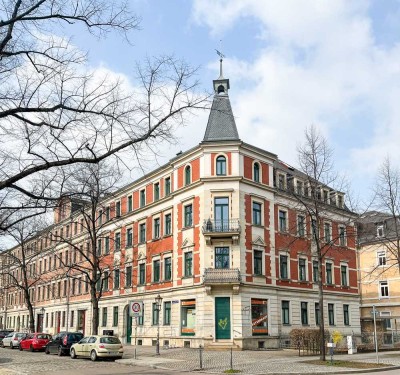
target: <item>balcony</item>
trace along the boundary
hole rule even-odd
[[[241,231],[239,219],[219,220],[213,220],[209,219],[203,222],[202,231],[205,237],[207,245],[211,245],[214,238],[220,239],[223,238],[230,238],[233,244],[237,245],[239,242],[240,231]]]
[[[234,295],[239,293],[239,287],[241,283],[241,277],[240,270],[236,268],[230,269],[225,269],[205,268],[203,278],[203,283],[206,287],[207,294],[211,294],[211,288],[214,286],[232,286]]]

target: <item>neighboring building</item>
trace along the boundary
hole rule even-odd
[[[203,141],[197,146],[176,156],[165,165],[122,189],[109,201],[111,220],[108,228],[111,238],[121,238],[119,249],[110,249],[110,271],[123,270],[108,288],[100,302],[100,330],[112,330],[128,343],[133,342],[135,330],[139,344],[154,344],[159,320],[161,344],[196,347],[227,343],[243,348],[278,347],[280,338],[286,337],[294,327],[317,328],[318,292],[315,282],[315,259],[312,255],[311,220],[300,210],[289,189],[293,182],[306,198],[307,192],[301,173],[279,161],[275,154],[242,142],[239,138],[228,94],[230,80],[222,78],[222,74],[213,82],[215,94]],[[324,261],[326,328],[338,330],[345,334],[360,334],[359,304],[354,227],[351,223],[352,213],[345,207],[343,194],[321,186],[321,197],[329,214],[321,227],[329,230],[331,247]],[[84,283],[69,294],[70,319],[67,323],[65,316],[67,298],[65,284],[48,278],[45,285],[38,285],[33,292],[36,318],[45,331],[52,333],[69,328],[90,332],[91,311]],[[19,293],[8,291],[6,327],[26,324],[26,310]],[[68,226],[74,241],[81,241],[84,234],[72,229],[81,219],[68,210],[55,216],[60,220],[50,230]],[[47,240],[38,239],[38,258],[35,266],[48,264],[41,272],[50,274],[56,266],[46,251]],[[137,321],[137,331],[129,318],[128,304],[131,300],[144,302],[144,318]],[[162,308],[159,316],[154,301],[159,293],[162,298]],[[5,308],[3,304],[0,315],[5,316]],[[120,216],[115,214],[117,204]]]
[[[397,257],[399,247],[397,244],[396,226],[400,227],[399,223],[396,225],[392,216],[381,212],[372,211],[366,213],[360,217],[358,224],[358,241],[359,247],[358,251],[359,263],[359,286],[361,298],[361,327],[363,332],[368,333],[373,332],[373,316],[372,311],[374,305],[376,310],[376,321],[379,331],[383,331],[383,344],[390,345],[400,341],[399,335],[400,325],[400,282],[399,261]]]

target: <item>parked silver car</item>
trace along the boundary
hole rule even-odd
[[[19,346],[19,344],[22,339],[26,337],[27,334],[26,333],[18,332],[13,332],[4,337],[4,338],[1,344],[3,348],[4,347],[10,347],[11,349],[20,347]]]

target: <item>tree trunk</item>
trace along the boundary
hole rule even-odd
[[[34,310],[32,304],[30,300],[29,292],[26,290],[24,290],[25,297],[26,301],[26,303],[29,313],[29,330],[31,333],[35,332],[35,321]]]
[[[91,294],[92,314],[92,335],[97,335],[98,333],[99,319],[99,301],[97,297],[96,286],[96,284],[91,283],[90,288]]]
[[[322,257],[321,252],[322,251],[318,250],[319,254],[318,259],[318,271],[319,275],[318,282],[318,289],[319,311],[318,313],[319,317],[319,322],[320,342],[320,360],[325,361],[326,357],[325,337],[324,308],[324,292],[323,288],[322,267]]]

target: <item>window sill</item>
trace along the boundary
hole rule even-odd
[[[265,227],[261,224],[258,224],[252,223],[252,226],[255,227],[259,228],[263,228]]]
[[[157,238],[153,238],[152,241],[153,242],[157,241],[161,239],[161,237],[155,237]]]
[[[187,275],[183,276],[180,278],[185,279],[192,279],[195,277],[192,275],[188,275],[186,276]]]
[[[162,237],[164,238],[167,238],[172,236],[172,233],[168,234],[166,234]]]
[[[284,281],[289,282],[292,280],[288,278],[279,278],[280,281]]]
[[[194,228],[194,226],[192,225],[190,226],[186,226],[181,229],[182,231]]]

